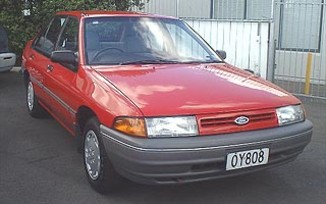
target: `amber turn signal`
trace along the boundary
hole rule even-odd
[[[141,137],[146,137],[145,123],[144,119],[136,118],[129,118],[125,117],[123,118],[119,118],[115,120],[114,125],[114,129],[129,135]]]

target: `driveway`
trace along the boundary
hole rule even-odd
[[[125,181],[121,189],[108,195],[101,195],[93,191],[87,182],[83,168],[81,155],[77,153],[74,138],[54,120],[50,117],[43,119],[34,119],[29,116],[25,107],[25,92],[21,76],[16,72],[0,73],[0,203],[6,204],[31,203],[112,203],[126,204],[131,203],[169,204],[196,203],[250,203],[279,204],[298,203],[326,204],[326,103],[318,103],[307,100],[303,101],[309,118],[314,124],[314,132],[312,141],[302,154],[293,162],[277,168],[238,177],[184,185],[166,186],[147,186]]]

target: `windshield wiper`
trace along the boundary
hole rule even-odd
[[[121,62],[119,65],[123,65],[136,64],[170,64],[181,63],[178,61],[173,60],[157,59],[144,59],[142,60],[137,60]]]
[[[122,62],[121,61],[120,65],[137,64],[176,64],[181,62],[175,60],[171,60],[156,58],[154,59],[146,59],[138,60],[134,60]]]
[[[217,60],[208,60],[204,61],[200,61],[200,63],[225,63],[223,61]]]
[[[190,61],[182,61],[179,63],[185,64],[189,64],[196,63],[200,64],[201,63],[225,63],[223,61],[217,60],[209,60],[205,61],[201,60],[194,60]]]
[[[150,59],[134,60],[122,62],[118,65],[138,64],[176,64],[181,63],[179,64],[203,63],[223,63],[223,61],[217,60],[209,60],[205,61],[199,60],[188,61],[172,60],[160,58],[153,58],[155,59]]]

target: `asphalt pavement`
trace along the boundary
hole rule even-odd
[[[20,73],[14,72],[0,73],[0,204],[51,203],[57,204],[74,203],[80,204],[85,203],[135,204],[139,203],[146,204],[153,204],[214,203],[235,203],[294,204],[326,204],[326,103],[313,102],[308,100],[303,100],[309,118],[314,124],[314,131],[312,141],[302,154],[294,161],[283,166],[247,175],[192,184],[163,186],[151,186],[141,185],[126,181],[120,189],[107,195],[101,195],[92,190],[86,179],[82,163],[82,156],[77,153],[74,138],[52,118],[38,119],[31,118],[28,114],[25,105],[25,91]]]

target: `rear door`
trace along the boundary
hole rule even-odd
[[[51,97],[49,93],[48,89],[45,84],[45,76],[48,71],[48,64],[51,62],[50,57],[51,53],[54,49],[58,39],[58,37],[62,29],[67,17],[63,16],[56,16],[51,20],[49,25],[45,25],[43,29],[34,41],[32,45],[32,48],[28,54],[27,52],[25,67],[29,72],[31,81],[34,83],[34,88],[37,95],[41,102],[47,109],[51,110]]]

